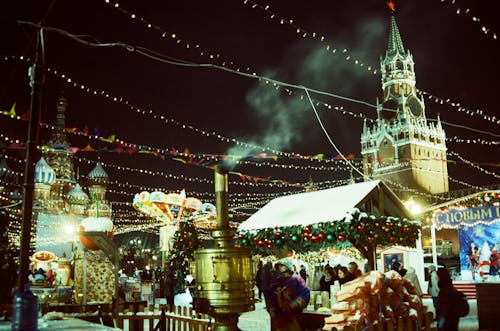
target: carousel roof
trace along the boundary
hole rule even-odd
[[[281,227],[312,224],[316,223],[341,220],[355,208],[376,215],[382,215],[412,218],[400,199],[380,180],[368,181],[327,189],[285,196],[274,199],[238,226],[238,230],[256,230],[266,228]]]

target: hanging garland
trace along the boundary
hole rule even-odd
[[[249,249],[253,255],[273,255],[276,251],[285,247],[298,253],[305,253],[331,247],[342,249],[352,246],[357,248],[361,247],[390,246],[397,245],[409,247],[415,247],[421,225],[417,222],[390,216],[378,216],[370,215],[355,208],[352,212],[342,220],[317,223],[315,224],[284,227],[266,228],[255,231],[240,231],[235,240],[236,245]]]

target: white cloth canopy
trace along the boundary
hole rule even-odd
[[[356,207],[362,203],[369,194],[379,185],[383,185],[379,179],[373,181],[356,183],[324,190],[313,191],[280,197],[272,200],[245,221],[240,224],[238,230],[254,230],[277,227],[284,227],[298,225],[305,225],[324,222],[341,220]],[[394,195],[390,190],[390,195]]]

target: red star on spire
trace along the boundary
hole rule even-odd
[[[391,11],[391,12],[395,12],[395,3],[391,0],[389,0],[387,3],[388,6]]]

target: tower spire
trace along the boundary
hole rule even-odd
[[[406,53],[405,52],[405,51],[399,31],[395,18],[394,13],[394,11],[391,15],[390,28],[390,32],[388,44],[388,54],[393,55],[397,53],[402,54]]]

